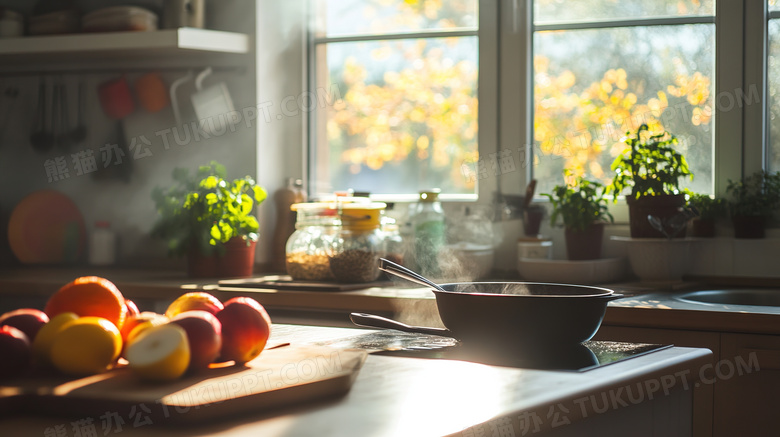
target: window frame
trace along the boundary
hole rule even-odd
[[[497,196],[522,196],[532,176],[533,124],[533,33],[536,28],[544,29],[554,25],[533,26],[533,0],[479,0],[479,27],[477,32],[479,52],[479,71],[478,88],[479,114],[478,151],[482,160],[507,149],[512,152],[516,171],[493,174],[477,182],[477,203],[490,204]],[[736,105],[728,111],[716,110],[714,117],[713,190],[716,196],[724,196],[729,180],[741,179],[743,175],[765,168],[765,158],[768,145],[766,123],[766,87],[767,3],[747,0],[716,0],[714,17],[673,17],[658,19],[610,20],[634,24],[679,24],[693,21],[715,23],[714,100],[724,92],[733,94],[753,84],[760,87],[760,101],[754,105]],[[313,127],[317,113],[316,109],[307,117],[305,140],[307,151],[304,164],[308,187],[311,188],[312,164],[311,160],[316,134]],[[313,35],[309,32],[306,58],[308,62],[306,84],[309,90],[316,89]],[[623,199],[609,206],[619,224],[628,221],[627,208]],[[379,196],[385,200],[403,203],[414,201],[415,195],[410,194],[402,196]],[[473,203],[474,198],[442,197],[450,205]],[[534,202],[547,203],[537,194]],[[315,18],[309,13],[310,22]]]
[[[316,0],[310,0],[308,4],[310,9],[306,51],[308,63],[306,70],[308,91],[315,90],[320,86],[316,53],[318,45],[331,43],[376,41],[423,38],[458,37],[477,37],[478,45],[478,82],[477,86],[478,118],[477,148],[480,155],[491,153],[486,145],[495,143],[495,123],[487,120],[495,120],[495,107],[488,102],[495,101],[498,90],[495,78],[497,71],[497,58],[495,54],[498,43],[495,24],[498,12],[496,0],[478,0],[478,25],[476,30],[455,30],[449,31],[435,30],[339,36],[325,36],[319,37],[312,31],[316,17],[313,11]],[[318,192],[315,186],[318,179],[316,165],[318,117],[323,116],[321,108],[316,108],[309,116],[306,122],[306,142],[307,146],[305,169],[306,178],[304,182],[311,197],[326,196],[333,193]],[[496,191],[490,178],[485,180],[477,180],[474,194],[455,194],[441,193],[440,200],[450,203],[472,203],[488,197],[486,191]],[[376,200],[399,203],[412,203],[417,201],[418,197],[417,193],[399,193],[397,194],[372,194],[371,198]]]

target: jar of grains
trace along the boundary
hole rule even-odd
[[[295,230],[288,240],[285,247],[286,267],[288,273],[293,280],[312,281],[325,281],[334,279],[329,263],[328,253],[338,232],[339,226],[337,211],[333,203],[300,203],[291,205],[291,210],[297,212]]]
[[[379,202],[373,202],[368,204],[362,203],[341,205],[339,211],[341,226],[334,240],[329,253],[330,269],[337,281],[351,283],[362,283],[375,281],[381,272],[378,268],[380,257],[384,256],[383,248],[384,244],[384,236],[380,230],[381,216],[387,204]]]

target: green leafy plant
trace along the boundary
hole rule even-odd
[[[193,247],[198,249],[202,255],[220,254],[224,252],[224,244],[235,237],[244,237],[247,243],[257,240],[257,231],[259,227],[256,217],[252,214],[255,204],[259,204],[265,200],[268,193],[249,176],[231,181],[226,180],[225,167],[213,160],[208,166],[201,166],[193,176],[185,169],[176,168],[173,172],[173,184],[166,189],[158,187],[153,190],[152,194],[159,216],[152,230],[152,236],[167,240],[169,255],[174,256],[184,255]]]
[[[601,183],[577,177],[573,186],[565,184],[555,186],[552,193],[541,194],[549,198],[553,208],[550,221],[553,226],[557,225],[558,217],[562,218],[564,226],[571,230],[580,231],[584,230],[597,221],[615,221],[607,208],[607,201],[605,197],[605,187]]]
[[[636,199],[643,196],[669,195],[680,194],[679,183],[680,179],[687,176],[694,179],[685,157],[673,148],[679,142],[675,136],[667,132],[659,134],[651,134],[647,125],[643,123],[632,137],[630,131],[624,141],[628,146],[613,162],[611,168],[616,172],[612,182],[607,188],[607,192],[612,192],[615,200],[627,188],[631,189],[630,196]]]
[[[723,217],[725,217],[728,209],[728,204],[726,200],[721,198],[714,198],[708,195],[702,194],[691,194],[687,202],[687,206],[695,209],[695,214],[702,219],[713,220]]]
[[[729,180],[727,191],[732,197],[728,204],[729,209],[732,216],[757,216],[770,217],[780,206],[780,172],[774,174],[761,171],[748,176],[744,181],[735,181]]]

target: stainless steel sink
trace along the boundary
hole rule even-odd
[[[776,306],[780,307],[780,290],[772,289],[723,289],[721,290],[705,290],[686,293],[675,297],[677,300],[690,303],[711,304],[740,305],[757,306]]]

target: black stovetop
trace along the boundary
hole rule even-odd
[[[454,359],[508,367],[570,371],[586,371],[669,347],[670,345],[600,341],[589,341],[572,346],[550,348],[538,347],[515,350],[504,347],[498,349],[467,347],[453,338],[407,333],[387,330],[369,333],[337,340],[317,343],[323,345],[334,345],[339,347],[363,349],[378,355],[434,359]]]

